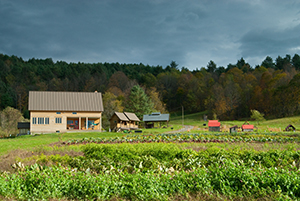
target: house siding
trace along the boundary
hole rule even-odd
[[[101,122],[102,112],[79,112],[75,111],[69,112],[62,112],[58,111],[56,111],[61,113],[59,114],[55,113],[57,112],[51,111],[31,111],[30,114],[30,132],[33,133],[53,133],[58,131],[61,132],[65,132],[69,130],[67,126],[67,121],[68,119],[72,120],[78,118],[78,130],[92,130],[92,128],[88,128],[88,129],[84,126],[84,122],[87,120],[93,120],[95,124],[99,124],[95,126],[94,125],[94,130],[99,130],[101,133],[101,126],[102,128]],[[38,124],[38,118],[49,118],[49,124],[45,124],[45,120],[43,124]],[[56,118],[61,118],[61,123],[55,123]],[[33,124],[33,118],[37,118],[36,124]],[[77,112],[74,115],[73,112]]]

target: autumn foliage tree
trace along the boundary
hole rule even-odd
[[[15,109],[11,107],[7,107],[2,111],[0,113],[0,137],[5,137],[14,136],[18,133],[17,124],[19,122],[25,121],[24,120],[24,118],[19,110]]]
[[[115,112],[123,112],[124,107],[123,106],[122,100],[119,100],[117,96],[110,92],[107,92],[103,94],[103,108],[104,106],[102,125],[103,123],[103,128],[108,128],[110,124],[109,119],[110,121],[110,119],[114,113]]]

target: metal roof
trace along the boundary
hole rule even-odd
[[[31,111],[85,111],[102,112],[103,110],[102,94],[97,92],[65,92],[43,91],[29,91],[29,97],[28,110]]]
[[[242,129],[254,129],[254,125],[242,125]]]
[[[122,121],[129,121],[129,120],[124,113],[118,112],[113,113]]]
[[[151,113],[153,114],[149,114],[143,115],[143,121],[146,122],[156,122],[169,121],[169,114]]]
[[[220,127],[221,123],[219,122],[217,121],[219,120],[209,120],[208,125],[210,127]]]
[[[134,121],[140,121],[140,120],[136,115],[135,113],[125,112],[124,113],[127,117],[129,120]]]

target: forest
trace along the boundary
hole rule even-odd
[[[151,106],[149,112],[155,111],[172,113],[181,111],[183,107],[185,114],[206,111],[210,118],[214,116],[221,120],[245,119],[250,117],[250,111],[254,109],[264,114],[267,119],[298,115],[300,114],[300,57],[297,53],[293,57],[288,54],[284,57],[278,56],[275,60],[268,56],[258,65],[252,67],[242,58],[234,64],[228,64],[227,67],[219,66],[212,60],[208,62],[207,66],[192,71],[184,67],[180,68],[174,60],[167,67],[138,64],[102,63],[69,63],[62,61],[53,62],[52,58],[40,59],[33,58],[26,61],[19,57],[0,54],[0,111],[9,106],[20,110],[25,118],[29,118],[28,105],[28,92],[33,90],[38,91],[81,91],[90,92],[97,91],[103,93],[104,108],[108,119],[113,110],[122,110],[135,113],[132,108],[132,89],[142,89]]]

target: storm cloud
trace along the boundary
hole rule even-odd
[[[184,66],[190,69],[205,67],[211,59],[219,66],[226,66],[230,63],[234,63],[242,57],[252,66],[260,64],[266,56],[270,56],[274,59],[278,56],[300,54],[300,2],[295,0],[256,0],[252,1],[242,0],[230,0],[226,1],[220,0],[190,0],[186,1],[176,0],[103,0],[99,1],[93,0],[89,1],[77,0],[54,0],[50,1],[42,0],[0,0],[0,53],[21,57],[26,60],[32,58],[51,58],[56,61],[95,63],[102,62],[137,63],[166,66],[173,60],[177,62],[180,67]]]

